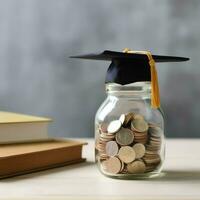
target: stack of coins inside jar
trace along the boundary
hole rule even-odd
[[[135,174],[151,172],[155,171],[160,166],[161,162],[161,158],[160,153],[162,142],[163,131],[158,125],[151,123],[147,122],[142,115],[134,113],[128,113],[126,114],[122,114],[119,119],[111,121],[109,124],[103,122],[98,125],[98,138],[95,146],[97,153],[97,158],[99,162],[101,169],[104,173],[111,174]]]

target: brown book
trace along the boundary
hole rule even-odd
[[[50,141],[33,143],[13,144],[6,144],[0,145],[0,178],[4,178],[23,174],[52,168],[66,165],[79,162],[86,161],[82,157],[82,147],[85,143],[72,140],[60,140],[54,139],[56,140]]]

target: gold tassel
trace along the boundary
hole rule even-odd
[[[149,62],[151,74],[151,104],[152,108],[156,108],[155,109],[160,107],[160,99],[159,90],[158,79],[157,72],[154,59],[153,60],[152,54],[148,51],[133,51],[127,48],[126,47],[123,51],[124,53],[128,53],[143,54],[147,55]]]

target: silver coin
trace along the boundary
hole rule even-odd
[[[128,145],[132,143],[134,139],[134,135],[132,131],[130,129],[126,128],[121,128],[116,134],[115,138],[118,144],[123,145],[121,146],[126,145]]]
[[[121,126],[122,126],[121,122],[118,120],[113,120],[115,121],[111,121],[107,128],[108,133],[113,134],[120,130]]]
[[[106,145],[105,150],[107,155],[111,157],[114,156],[116,156],[118,153],[119,148],[118,147],[117,143],[114,141],[110,141],[106,143]]]
[[[124,123],[126,118],[125,114],[122,114],[119,119],[119,120],[123,126]]]

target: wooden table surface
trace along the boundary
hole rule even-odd
[[[94,143],[93,139],[83,139],[89,143],[84,149],[83,156],[87,158],[87,162],[45,171],[8,179],[0,180],[0,199],[6,200],[7,199],[24,199],[28,200],[39,199],[63,199],[61,200],[68,199],[72,200],[81,199],[87,200],[104,199],[115,199],[126,200],[130,199],[145,200],[149,199],[153,200],[172,199],[180,200],[192,199],[190,200],[200,199],[200,139],[167,139],[167,145],[166,158],[162,177],[146,180],[118,180],[105,177],[100,173],[94,163]]]

